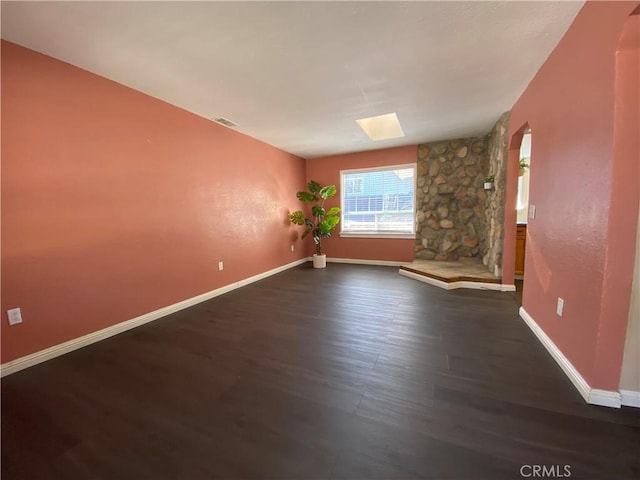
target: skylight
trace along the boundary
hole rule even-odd
[[[368,136],[371,140],[376,141],[404,137],[404,133],[398,120],[396,113],[392,113],[383,115],[355,120]]]

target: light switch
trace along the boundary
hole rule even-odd
[[[529,217],[530,219],[534,219],[535,217],[536,209],[535,205],[530,205],[529,208]]]

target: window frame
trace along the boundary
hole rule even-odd
[[[350,169],[340,170],[340,205],[342,214],[346,213],[345,206],[345,175],[351,175],[361,173],[367,174],[367,173],[391,171],[406,169],[411,169],[413,172],[413,208],[412,212],[413,216],[412,229],[411,233],[407,232],[395,232],[351,231],[344,232],[344,222],[340,222],[340,229],[339,236],[345,238],[380,238],[411,239],[415,239],[416,231],[416,201],[417,179],[417,163],[410,163],[408,164],[389,165],[356,169]],[[383,191],[383,198],[385,194]]]

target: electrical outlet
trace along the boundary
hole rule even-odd
[[[529,208],[529,218],[531,219],[535,219],[536,209],[535,205],[530,205]]]
[[[295,250],[295,245],[293,244],[291,244],[291,252],[294,252]]]
[[[221,271],[224,269],[223,261],[219,261],[218,264],[218,270]]]
[[[15,325],[23,322],[20,308],[15,308],[13,309],[7,310],[8,320],[10,325]]]
[[[558,297],[557,302],[557,308],[556,312],[558,316],[562,317],[563,315],[564,301],[562,298]]]

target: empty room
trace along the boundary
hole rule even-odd
[[[543,478],[640,479],[640,2],[636,1],[268,1],[0,2],[1,26],[1,306],[0,311],[1,479],[424,479],[479,480]]]

